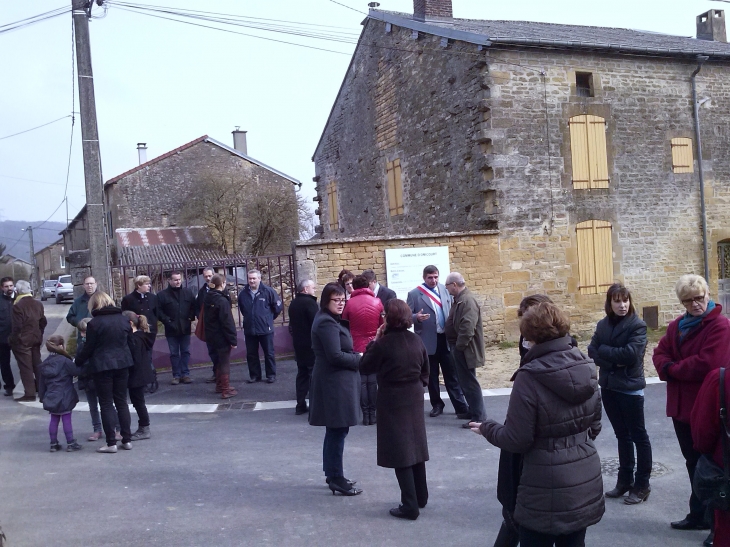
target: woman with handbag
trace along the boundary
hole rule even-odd
[[[638,504],[648,499],[651,489],[649,482],[652,466],[652,449],[645,426],[644,411],[644,390],[646,383],[644,376],[644,356],[647,342],[646,324],[636,315],[629,290],[621,284],[612,284],[607,291],[605,305],[606,318],[599,321],[587,352],[598,366],[603,405],[618,441],[619,470],[616,487],[604,494],[608,498],[619,498],[629,493],[623,502],[628,505]],[[633,454],[636,446],[636,460]]]
[[[702,383],[710,372],[730,362],[730,322],[722,313],[722,306],[711,301],[706,280],[698,275],[688,274],[680,277],[675,287],[675,293],[687,312],[670,323],[665,334],[654,351],[653,363],[661,380],[666,381],[667,391],[666,415],[672,418],[675,431],[686,465],[691,485],[696,466],[701,454],[694,449],[690,416]],[[690,511],[681,521],[670,522],[671,527],[680,530],[709,530],[711,525],[705,521],[705,508],[693,491],[688,502]]]
[[[721,369],[716,369],[709,373],[703,383],[692,411],[691,420],[692,435],[695,450],[709,457],[722,471],[729,455],[724,455],[723,434],[727,437],[727,423],[722,423],[720,415],[720,390],[724,389],[725,401],[730,401],[730,375],[726,370],[724,375],[724,386],[720,386]],[[716,547],[730,547],[730,511],[714,509],[714,544],[712,539],[708,537],[709,545]]]

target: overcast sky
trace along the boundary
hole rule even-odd
[[[301,181],[309,202],[314,193],[312,156],[355,47],[351,44],[238,27],[222,27],[238,32],[342,52],[331,53],[139,15],[111,3],[105,17],[91,21],[91,43],[104,180],[109,179],[137,165],[136,142],[147,142],[149,160],[204,134],[232,146],[231,131],[237,126],[247,131],[249,155]],[[0,219],[39,221],[47,219],[63,200],[69,154],[71,119],[67,118],[37,130],[9,138],[4,137],[69,115],[72,111],[72,29],[70,12],[59,17],[0,35]],[[686,36],[695,36],[695,16],[710,9],[723,9],[727,4],[705,0],[615,0],[589,3],[584,0],[453,0],[454,17],[465,18],[522,20],[637,29]],[[336,0],[355,9],[349,9],[331,0],[217,0],[154,0],[155,5],[217,12],[257,18],[309,24],[297,27],[307,32],[346,33],[338,35],[355,42],[367,9],[367,0]],[[85,202],[82,165],[80,119],[74,129],[68,190],[68,214],[72,219]],[[71,0],[0,0],[0,26],[68,5]],[[412,13],[413,0],[380,0],[380,9]],[[62,205],[50,220],[66,221],[66,208]],[[103,16],[103,10],[95,7],[94,14]]]

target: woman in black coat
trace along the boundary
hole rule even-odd
[[[420,337],[408,330],[412,324],[412,313],[410,308],[403,300],[393,299],[388,302],[384,324],[378,330],[374,341],[370,342],[360,364],[360,374],[376,374],[379,392],[376,404],[378,418],[377,425],[377,464],[382,467],[393,468],[401,490],[401,506],[389,510],[392,516],[413,520],[419,516],[419,508],[425,508],[428,498],[425,463],[429,459],[424,415],[423,388],[428,385],[429,373],[429,361],[426,349]]]
[[[644,411],[644,389],[646,385],[643,364],[647,340],[645,323],[636,315],[629,290],[621,284],[614,284],[608,289],[605,304],[606,317],[599,322],[588,349],[588,354],[600,368],[599,380],[605,411],[613,427],[618,443],[619,469],[616,487],[604,494],[609,498],[618,498],[629,492],[623,503],[631,505],[647,500],[651,491],[649,481],[652,465],[652,449],[645,426]],[[634,455],[634,444],[636,448],[636,471],[634,475],[635,460]]]
[[[205,295],[203,319],[206,344],[217,352],[218,362],[215,367],[216,383],[216,392],[221,394],[221,398],[227,399],[237,395],[237,390],[230,386],[230,356],[232,349],[237,348],[237,337],[236,328],[231,313],[231,302],[230,297],[225,289],[226,280],[223,275],[215,274],[209,283],[211,290]]]
[[[145,316],[127,310],[122,313],[129,321],[133,332],[132,337],[132,358],[134,364],[129,373],[128,386],[130,400],[138,415],[138,430],[132,434],[132,441],[144,440],[151,438],[149,414],[146,405],[144,392],[145,386],[153,382],[154,376],[150,363],[153,344],[148,335],[149,327]]]
[[[132,330],[127,318],[122,315],[122,310],[114,306],[114,302],[110,296],[100,290],[91,296],[88,305],[93,319],[88,324],[86,342],[83,348],[76,358],[76,365],[81,366],[86,365],[92,375],[101,408],[102,422],[107,445],[96,450],[102,453],[117,453],[113,414],[117,415],[122,437],[122,449],[131,450],[131,420],[127,400],[127,394],[129,371],[133,365],[132,356]]]
[[[331,492],[351,496],[359,494],[363,491],[354,487],[352,482],[344,477],[343,466],[344,442],[350,427],[358,424],[361,418],[360,401],[360,379],[359,366],[361,355],[353,351],[353,343],[347,323],[340,318],[345,305],[345,291],[338,283],[328,283],[323,290],[320,303],[320,310],[315,317],[312,327],[312,346],[315,356],[315,361],[310,388],[310,408],[309,425],[326,427],[323,448],[323,469]]]

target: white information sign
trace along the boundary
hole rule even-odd
[[[423,268],[428,265],[434,265],[438,268],[440,276],[438,281],[442,283],[450,271],[449,250],[448,246],[436,246],[432,247],[404,248],[385,249],[387,283],[388,287],[396,292],[398,299],[407,300],[407,293],[423,283]]]

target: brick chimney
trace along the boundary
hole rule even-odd
[[[696,35],[697,39],[721,42],[727,42],[724,14],[724,10],[715,10],[713,9],[697,17],[696,20],[697,31]]]
[[[452,4],[452,0],[414,0],[414,19],[418,21],[450,21],[453,17]]]

